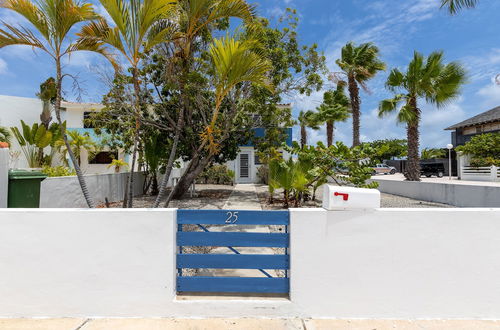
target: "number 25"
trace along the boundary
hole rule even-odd
[[[232,224],[236,223],[238,220],[238,211],[234,211],[236,212],[227,212],[227,216],[228,216],[226,220],[225,219],[225,223]]]

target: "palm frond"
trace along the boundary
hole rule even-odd
[[[37,38],[35,34],[31,31],[23,27],[18,28],[11,25],[7,23],[3,22],[3,24],[6,29],[0,29],[0,48],[11,45],[26,45],[31,47],[40,49],[50,53],[45,47],[42,41]]]
[[[47,22],[47,18],[43,11],[38,7],[31,1],[27,0],[5,0],[0,2],[0,7],[3,8],[9,9],[21,15],[31,23],[42,35],[46,40],[50,39],[49,23]]]
[[[449,11],[451,14],[455,14],[464,8],[473,8],[478,4],[478,0],[442,0],[441,3],[441,7],[446,7]]]

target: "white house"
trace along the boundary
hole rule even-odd
[[[42,109],[42,101],[37,98],[31,98],[0,95],[0,126],[9,127],[20,127],[20,121],[22,120],[29,125],[40,122],[40,116]],[[84,122],[84,118],[89,112],[102,110],[103,105],[95,103],[83,103],[67,102],[63,101],[62,106],[63,110],[61,114],[62,120],[66,122],[68,130],[76,130],[82,133],[87,133],[91,135],[94,141],[98,142],[100,138],[96,136],[92,128],[85,127]],[[127,161],[129,156],[120,151],[105,150],[100,152],[89,162],[87,151],[83,151],[81,157],[81,165],[82,171],[86,174],[92,174],[113,173],[114,169],[109,167],[111,160],[110,156]],[[29,167],[24,156],[20,151],[20,147],[15,138],[12,138],[11,152],[14,157],[10,157],[12,161],[10,166],[13,168],[24,168]],[[55,114],[52,114],[53,121],[56,121]]]

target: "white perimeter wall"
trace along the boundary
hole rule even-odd
[[[172,209],[141,210],[11,209],[2,209],[0,213],[0,317],[114,317],[327,317],[350,318],[475,318],[496,319],[500,318],[500,210],[475,209],[381,209],[374,211],[327,211],[320,209],[296,209],[291,211],[291,300],[244,299],[240,300],[175,300],[175,250],[176,212]]]
[[[370,180],[380,183],[377,189],[382,192],[411,198],[425,201],[443,203],[460,207],[491,207],[500,208],[500,186],[496,186],[436,183],[432,182],[417,182],[376,179]]]
[[[69,176],[65,177],[55,177],[47,178],[41,182],[40,203],[40,208],[82,208],[87,207],[80,185],[76,176]],[[123,200],[127,179],[128,173],[115,173],[113,174],[106,174],[84,175],[90,193],[96,203],[101,204],[105,202],[106,196],[110,202],[115,202]],[[142,195],[143,191],[144,174],[136,171],[134,179],[134,196]]]

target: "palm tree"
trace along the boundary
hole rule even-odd
[[[463,8],[474,8],[480,0],[441,0],[441,7],[444,7],[448,8],[449,12],[453,14],[455,14],[460,10]]]
[[[419,99],[424,99],[429,103],[434,104],[439,108],[459,96],[460,89],[465,82],[465,72],[462,66],[455,62],[444,64],[442,52],[433,52],[426,58],[421,54],[416,52],[405,73],[393,68],[386,82],[387,89],[395,93],[394,98],[383,100],[379,107],[379,117],[396,111],[398,121],[406,124],[407,128],[408,154],[408,161],[406,178],[411,181],[420,181],[419,156],[419,127],[421,115],[421,110],[418,105]],[[398,107],[399,103],[403,106]]]
[[[82,42],[69,42],[69,34],[73,27],[79,23],[95,19],[99,16],[94,12],[91,4],[81,2],[77,0],[40,0],[34,3],[28,0],[3,0],[0,6],[22,15],[31,25],[18,27],[4,22],[0,32],[0,48],[12,45],[23,45],[46,52],[54,61],[56,72],[56,93],[54,108],[63,139],[69,150],[69,155],[74,165],[83,194],[89,207],[94,207],[94,202],[89,193],[85,180],[74,155],[70,149],[65,129],[60,116],[61,108],[62,80],[66,75],[62,73],[61,65],[63,58],[77,51],[92,51],[102,54],[111,61],[114,61],[105,48],[99,45]]]
[[[304,148],[307,144],[307,128],[310,128],[314,130],[320,130],[317,113],[310,110],[305,112],[303,111],[300,112],[298,117],[298,121],[300,126],[301,142],[301,148]]]
[[[174,29],[175,41],[174,46],[177,60],[180,67],[181,74],[178,83],[181,94],[181,105],[176,123],[174,135],[166,167],[165,174],[161,182],[159,192],[153,207],[159,207],[161,201],[164,199],[168,182],[177,154],[177,149],[181,133],[185,125],[185,117],[191,107],[188,93],[184,91],[192,70],[193,56],[195,49],[195,41],[205,35],[212,27],[215,23],[228,18],[240,18],[249,23],[254,17],[254,9],[244,0],[184,0],[179,3],[179,8],[178,21]],[[167,201],[172,198],[172,192]]]
[[[69,150],[66,145],[63,141],[59,141],[55,143],[55,146],[58,150],[61,155],[61,159],[68,167],[69,165],[66,159],[66,155],[71,151],[75,156],[80,167],[81,163],[81,154],[83,150],[87,151],[89,160],[95,157],[95,155],[97,152],[97,145],[87,131],[83,134],[75,130],[72,130],[68,132],[70,148]]]
[[[244,82],[248,82],[265,87],[272,91],[272,87],[268,81],[267,74],[271,69],[271,64],[259,54],[255,52],[256,40],[236,40],[230,37],[226,37],[214,40],[209,50],[210,55],[214,70],[215,104],[213,115],[210,123],[202,134],[202,148],[205,144],[213,155],[219,151],[219,145],[216,141],[218,130],[216,126],[220,108],[224,99],[233,89],[237,85]]]
[[[132,81],[134,89],[135,106],[134,104],[135,130],[130,173],[127,181],[128,201],[128,208],[133,207],[133,190],[134,172],[139,141],[141,101],[141,92],[139,76],[139,70],[143,54],[151,50],[158,44],[167,41],[172,31],[172,25],[169,20],[175,12],[177,7],[177,0],[148,0],[144,1],[138,0],[100,0],[101,4],[110,16],[114,26],[110,26],[104,18],[91,22],[83,27],[79,34],[79,42],[101,46],[105,45],[110,46],[117,50],[127,61],[132,73]]]
[[[324,92],[323,103],[317,108],[318,112],[318,116],[321,122],[326,123],[327,141],[327,147],[331,146],[333,143],[335,126],[335,122],[344,122],[350,117],[350,103],[348,97],[344,93],[344,83],[339,82],[336,90]]]
[[[445,157],[446,153],[443,149],[429,148],[423,148],[421,152],[421,159],[425,159],[424,160],[428,159],[432,159],[441,158]]]
[[[378,71],[382,71],[386,69],[386,64],[379,60],[379,49],[371,43],[366,43],[356,46],[351,41],[342,48],[341,54],[341,58],[336,61],[342,72],[346,76],[350,98],[351,108],[353,120],[353,146],[360,145],[360,117],[361,115],[360,108],[359,85],[365,90],[368,90],[366,84],[367,81],[375,76]]]

